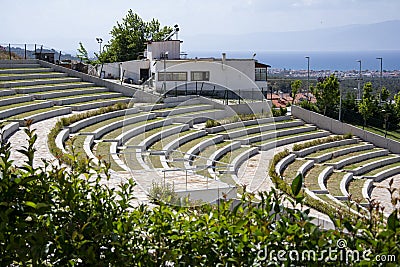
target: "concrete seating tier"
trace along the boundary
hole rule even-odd
[[[0,74],[0,83],[9,81],[16,82],[25,80],[42,79],[60,78],[69,76],[65,73],[53,72],[45,72],[43,73],[32,73],[12,74]]]
[[[29,66],[25,68],[0,68],[0,74],[20,74],[31,73],[35,73],[39,72],[41,73],[46,72],[50,72],[53,70],[50,68],[43,68],[38,64],[34,64],[36,67]]]

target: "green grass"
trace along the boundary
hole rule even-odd
[[[51,75],[53,75],[64,74],[60,72],[35,72],[33,73],[20,73],[2,74],[0,72],[0,77],[9,77],[22,76],[20,75],[25,76],[30,76],[46,74]]]
[[[128,131],[134,128],[150,123],[162,120],[163,119],[157,118],[156,119],[140,121],[132,124],[125,125],[122,127],[109,132],[104,135],[101,139],[106,140],[111,140],[115,139],[124,132]]]
[[[381,160],[387,159],[395,157],[395,155],[389,155],[387,156],[382,156],[370,159],[356,163],[349,165],[344,168],[346,170],[353,170],[360,167],[367,165],[367,164]]]
[[[144,140],[152,135],[164,130],[179,126],[176,124],[170,124],[172,125],[167,125],[156,128],[153,129],[145,132],[133,137],[127,141],[125,143],[126,146],[134,146],[138,145]],[[146,122],[143,123],[146,124]]]
[[[99,99],[90,101],[82,102],[77,103],[68,105],[69,106],[82,106],[87,104],[98,103],[106,102],[112,100],[125,100],[128,98],[126,97],[113,97],[115,98],[103,99]]]
[[[136,157],[136,149],[134,148],[128,148],[124,150],[120,153],[119,157],[130,169],[135,170],[142,170],[143,168],[141,164],[139,162]],[[108,143],[107,141],[106,143]]]
[[[270,143],[280,140],[282,140],[288,138],[305,135],[322,132],[322,130],[314,130],[312,131],[305,132],[294,134],[286,135],[275,138],[273,138],[266,140],[261,141],[253,143],[252,142],[252,146],[261,146]]]
[[[74,147],[74,151],[77,156],[79,160],[86,159],[86,154],[83,147],[84,146],[84,142],[87,136],[83,135],[77,135],[72,138],[67,140],[65,143],[65,147],[68,152],[72,154],[72,144]]]
[[[333,172],[328,178],[326,182],[326,186],[330,194],[334,196],[342,196],[343,194],[340,189],[340,184],[343,178],[346,173],[342,172]]]
[[[111,156],[110,151],[111,142],[99,142],[94,148],[94,154],[103,161],[107,161],[106,162],[111,164],[110,167],[112,170],[117,171],[121,171],[125,170],[123,169],[115,162]]]
[[[52,93],[63,92],[67,93],[72,92],[78,92],[82,90],[82,89],[86,90],[91,89],[95,90],[96,89],[102,89],[105,87],[90,86],[92,87],[87,87],[79,88],[81,87],[76,88],[64,89],[48,90],[39,92],[36,92],[31,94],[39,95],[50,94]]]
[[[358,156],[371,153],[382,149],[378,148],[374,148],[372,149],[366,150],[349,153],[345,155],[340,156],[326,161],[326,163],[337,163],[341,161],[342,160],[344,160],[354,156]]]
[[[283,177],[285,177],[285,181],[286,181],[291,184],[292,181],[295,177],[300,167],[307,162],[306,160],[302,160],[296,159],[295,161],[290,164],[284,169],[283,173]]]
[[[328,166],[315,164],[306,174],[304,180],[305,187],[306,187],[310,190],[319,190],[321,189],[318,183],[318,178],[319,174]]]
[[[119,121],[128,119],[134,117],[143,115],[149,113],[135,113],[137,114],[124,115],[101,121],[92,125],[86,127],[79,130],[79,132],[84,133],[91,133],[98,129],[102,127],[113,123]]]
[[[357,144],[352,144],[340,146],[338,146],[326,149],[320,150],[311,154],[307,155],[307,157],[312,158],[318,157],[323,155],[329,153],[344,149],[348,148],[355,147],[366,144],[364,143],[355,143]]]
[[[221,111],[221,109],[208,109],[210,110],[205,110],[194,112],[185,113],[181,114],[176,114],[171,116],[167,116],[171,118],[177,117],[190,116],[200,114],[207,112],[214,112]]]
[[[400,129],[396,129],[398,130],[388,130],[387,133],[387,138],[400,142]],[[385,136],[385,130],[383,129],[371,126],[366,126],[365,129],[367,131],[377,134],[381,136]],[[362,129],[362,125],[354,125],[357,127]]]
[[[198,106],[196,107],[203,106],[208,106],[212,107],[212,106],[205,104],[196,104],[192,105],[179,105],[175,107],[171,107],[167,108],[157,109],[151,110],[151,112],[159,112],[170,111],[182,109],[190,107],[193,107]]]
[[[192,163],[192,166],[205,166],[207,165],[207,161],[214,152],[223,147],[231,143],[231,142],[226,141],[208,146],[195,157]],[[209,173],[207,168],[195,172],[197,173],[197,174],[210,177],[212,178]]]
[[[250,129],[257,128],[269,125],[285,124],[284,123],[295,121],[293,120],[285,120],[283,121],[275,122],[271,122],[260,124],[255,124],[249,125],[242,127],[235,128],[225,131],[228,133],[234,132],[240,130],[246,129]]]
[[[197,144],[201,142],[209,139],[215,137],[215,135],[206,135],[199,138],[197,138],[183,144],[174,151],[170,152],[169,158],[170,160],[177,159],[182,159],[184,156],[184,154]],[[172,161],[168,164],[172,167],[179,168],[184,168],[184,164],[183,161]]]
[[[55,106],[53,107],[46,108],[34,110],[29,112],[27,112],[20,114],[7,118],[7,119],[12,120],[14,120],[23,119],[33,115],[39,114],[45,112],[56,110],[63,108],[64,107]]]
[[[32,89],[41,88],[45,87],[46,88],[54,87],[62,85],[93,85],[93,83],[87,82],[68,82],[64,83],[50,84],[36,85],[26,86],[22,86],[12,87],[15,89]],[[44,93],[48,92],[46,91],[47,92],[42,92]],[[37,94],[36,92],[35,94]]]
[[[149,147],[150,150],[155,150],[155,151],[159,150],[163,150],[164,146],[179,138],[192,133],[197,132],[197,130],[190,129],[179,133],[168,136],[169,137],[162,138],[162,140],[156,142]]]
[[[0,106],[0,111],[7,110],[13,108],[21,107],[23,106],[34,105],[34,104],[46,102],[47,101],[40,100],[36,100],[34,101],[30,101],[18,103],[4,106]]]
[[[22,82],[32,82],[49,81],[53,81],[68,80],[75,77],[71,77],[65,76],[67,77],[53,78],[46,78],[28,79],[19,80],[5,81],[0,81],[0,84],[6,84],[10,83],[10,84]]]
[[[88,96],[106,95],[113,95],[117,92],[98,92],[94,93],[89,93],[76,95],[66,96],[54,98],[50,99],[52,100],[58,101],[62,100],[75,99]]]
[[[1,95],[0,100],[2,100],[16,98],[26,96],[28,96],[28,94],[16,94],[12,95],[2,96]]]
[[[387,170],[391,168],[398,167],[400,166],[400,162],[396,162],[398,163],[395,163],[381,167],[373,170],[369,172],[364,174],[363,176],[374,176],[379,173],[383,171]]]
[[[354,179],[350,181],[348,185],[348,191],[352,196],[352,200],[357,201],[355,202],[363,203],[367,202],[365,198],[363,197],[362,193],[362,189],[366,180],[367,179]]]

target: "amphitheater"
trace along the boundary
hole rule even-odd
[[[48,145],[48,134],[60,118],[123,102],[130,104],[124,109],[105,113],[80,120],[62,129],[54,140],[58,148],[69,154],[72,148],[81,156],[91,159],[98,164],[98,157],[111,164],[111,179],[104,182],[115,186],[131,177],[137,182],[136,196],[138,203],[148,203],[148,192],[155,183],[172,185],[178,195],[213,202],[222,196],[234,199],[245,190],[250,192],[269,191],[274,185],[268,174],[270,162],[275,154],[287,149],[291,152],[276,164],[276,172],[288,183],[299,173],[304,174],[304,190],[312,198],[336,207],[346,207],[349,197],[363,208],[368,206],[368,200],[375,199],[385,207],[384,212],[389,213],[392,208],[390,195],[387,189],[393,177],[395,187],[400,187],[400,143],[382,138],[345,124],[293,106],[291,115],[278,117],[265,117],[242,121],[228,120],[238,114],[265,111],[269,103],[265,101],[243,104],[225,105],[218,101],[199,96],[182,96],[162,98],[138,88],[128,87],[84,74],[39,60],[1,60],[0,65],[0,118],[3,122],[3,137],[11,143],[14,166],[21,166],[26,158],[16,150],[27,144],[24,128],[27,119],[33,120],[33,126],[38,136],[36,166],[43,166],[43,159],[53,163],[57,160],[50,152]],[[294,151],[294,145],[322,139],[331,136],[340,136],[352,132],[351,138],[334,138],[329,142]],[[208,119],[225,120],[223,125],[205,128],[205,123]]]

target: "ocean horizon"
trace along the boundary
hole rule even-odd
[[[383,58],[383,70],[391,71],[396,70],[400,70],[400,50],[378,50],[376,51],[250,51],[195,51],[188,53],[188,58],[200,57],[198,58],[209,57],[221,58],[222,52],[226,52],[227,58],[252,58],[254,53],[256,53],[255,59],[259,62],[271,65],[271,68],[275,69],[298,70],[303,70],[307,69],[307,61],[306,56],[310,56],[310,69],[313,70],[349,71],[354,70],[359,70],[359,64],[357,60],[362,60],[362,70],[380,70],[380,60],[375,59],[380,57]]]

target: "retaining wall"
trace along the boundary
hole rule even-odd
[[[306,110],[298,106],[292,106],[292,115],[305,121],[316,125],[320,128],[324,129],[336,134],[342,134],[351,133],[375,145],[375,146],[385,148],[389,150],[393,153],[400,154],[400,142],[385,138],[382,136],[363,130],[362,129],[339,121],[322,115],[317,113]]]

